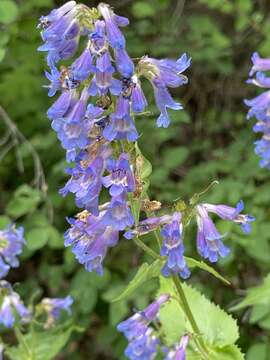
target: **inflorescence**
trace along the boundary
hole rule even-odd
[[[260,162],[260,166],[270,169],[270,89],[270,77],[268,77],[266,72],[270,70],[270,58],[261,58],[256,51],[251,58],[253,65],[250,71],[249,75],[250,77],[247,81],[247,83],[256,85],[260,88],[268,89],[263,93],[251,100],[245,100],[245,104],[251,108],[248,112],[247,117],[249,119],[254,116],[256,117],[257,121],[253,128],[253,129],[256,134],[258,132],[263,133],[262,139],[255,141],[255,153],[259,155],[261,159]]]
[[[109,248],[114,246],[118,243],[120,231],[125,231],[124,237],[130,239],[157,229],[162,226],[161,234],[163,241],[161,256],[167,259],[162,271],[164,276],[178,273],[185,279],[191,274],[184,259],[183,228],[181,212],[145,219],[136,225],[130,204],[135,200],[143,201],[139,188],[142,182],[134,154],[134,143],[139,138],[134,119],[137,113],[143,113],[148,105],[141,83],[143,78],[149,81],[153,88],[156,105],[160,112],[157,122],[158,127],[167,127],[170,121],[167,109],[182,110],[181,104],[174,101],[169,92],[167,87],[175,88],[187,83],[187,77],[182,74],[191,64],[191,60],[185,53],[177,60],[164,59],[160,61],[145,55],[135,63],[129,56],[126,49],[126,41],[120,29],[129,23],[127,18],[116,15],[110,6],[102,3],[96,8],[91,8],[73,1],[69,2],[40,19],[41,36],[44,43],[38,50],[47,52],[47,63],[51,71],[45,73],[50,82],[49,97],[59,92],[59,97],[50,108],[47,114],[66,154],[67,161],[73,163],[66,171],[71,177],[60,192],[65,197],[69,192],[74,194],[76,205],[83,210],[74,218],[69,218],[70,229],[65,233],[65,246],[71,246],[77,260],[89,271],[103,272],[103,261]],[[236,209],[223,205],[200,204],[193,209],[198,225],[197,247],[200,255],[212,262],[217,261],[219,256],[225,257],[230,251],[223,244],[221,236],[207,213],[214,212],[223,219],[242,224],[246,230],[252,217],[240,214],[243,209],[242,202]],[[106,193],[108,201],[100,205],[100,192]],[[72,59],[82,45],[83,49],[77,60]],[[70,65],[64,66],[58,63],[62,60],[70,60]]]

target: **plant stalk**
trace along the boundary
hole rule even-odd
[[[179,275],[173,275],[172,278],[173,281],[182,304],[183,310],[188,319],[193,330],[195,334],[200,335],[200,332],[200,331],[189,305],[180,280],[178,276]],[[196,342],[198,347],[202,353],[204,359],[209,359],[207,355],[208,351],[204,343],[200,337],[200,336],[198,338],[194,339]]]

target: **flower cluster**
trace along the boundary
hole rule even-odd
[[[15,225],[10,225],[5,229],[0,231],[0,279],[6,276],[11,268],[19,267],[19,261],[17,257],[22,251],[23,245],[25,244],[24,235],[24,228],[20,227],[16,229]]]
[[[196,216],[198,229],[197,234],[197,248],[199,255],[211,262],[216,262],[219,257],[224,257],[228,255],[230,251],[223,243],[222,239],[225,235],[220,234],[208,213],[213,213],[224,220],[231,221],[240,225],[244,233],[250,233],[250,223],[256,219],[253,216],[242,214],[244,207],[243,201],[240,201],[235,208],[225,205],[217,205],[201,203],[195,206],[193,210]],[[183,232],[182,213],[176,212],[171,215],[166,215],[159,217],[149,218],[140,222],[135,229],[127,231],[124,235],[128,240],[136,236],[143,235],[155,230],[160,226],[162,226],[161,234],[163,239],[163,243],[161,248],[160,255],[166,258],[165,264],[162,270],[162,274],[166,277],[174,274],[178,274],[185,279],[190,276],[190,271],[187,266],[184,256]]]
[[[25,307],[17,293],[13,291],[12,287],[6,280],[0,280],[0,297],[1,301],[0,310],[0,323],[4,325],[4,326],[8,328],[12,327],[15,321],[15,315],[19,316],[20,319],[24,322],[28,322],[31,318],[31,314],[29,310]]]
[[[34,314],[25,306],[20,298],[19,294],[14,291],[11,284],[5,280],[0,280],[0,324],[7,328],[12,328],[16,320],[28,324],[37,313]],[[22,249],[25,242],[24,237],[24,229],[20,227],[16,229],[15,224],[9,226],[5,229],[0,231],[0,274],[2,279],[6,275],[11,267],[19,267],[19,262],[17,256],[22,253]],[[37,309],[42,309],[47,313],[48,317],[45,327],[48,327],[54,325],[60,314],[61,309],[67,310],[70,315],[70,307],[73,301],[71,297],[69,296],[63,299],[53,299],[45,298],[37,305]]]
[[[253,128],[254,132],[259,132],[264,134],[261,139],[255,142],[255,152],[261,157],[260,166],[270,169],[270,89],[270,79],[265,72],[270,71],[270,58],[261,58],[258,53],[255,52],[251,58],[253,65],[249,74],[250,78],[248,79],[247,83],[253,84],[261,88],[267,89],[263,93],[251,100],[245,100],[245,104],[250,107],[247,117],[248,119],[254,116],[256,117],[257,121]]]
[[[152,321],[156,320],[161,306],[169,300],[169,294],[161,294],[159,298],[142,311],[136,313],[128,319],[120,323],[117,327],[118,331],[122,332],[125,336],[129,343],[125,351],[125,355],[132,360],[146,360],[153,359],[157,353],[159,341],[157,337],[154,334],[154,329],[149,326]]]
[[[69,193],[74,193],[76,205],[84,210],[74,219],[68,219],[71,227],[65,234],[65,246],[72,245],[72,250],[79,262],[83,264],[88,271],[94,270],[101,275],[103,260],[109,247],[116,245],[119,232],[133,226],[134,219],[130,209],[129,198],[136,190],[134,162],[125,149],[139,137],[134,120],[135,115],[144,111],[148,104],[142,88],[141,79],[145,77],[152,85],[157,106],[160,112],[157,122],[158,126],[167,127],[170,121],[167,109],[181,110],[182,106],[171,97],[168,88],[175,88],[187,83],[187,77],[181,74],[190,66],[191,60],[185,53],[177,60],[166,59],[158,60],[144,55],[135,65],[127,53],[125,37],[119,28],[129,25],[128,19],[115,14],[110,6],[102,3],[96,8],[89,8],[85,5],[70,1],[40,19],[41,36],[44,43],[38,50],[47,52],[47,61],[50,71],[45,73],[50,82],[48,95],[53,96],[59,91],[59,96],[49,109],[47,114],[62,146],[66,151],[66,160],[74,163],[66,171],[71,177],[60,192],[64,197]],[[60,61],[72,59],[84,37],[84,49],[77,59],[73,59],[67,67],[62,65]],[[102,189],[106,189],[110,200],[104,204],[100,204],[99,199]]]

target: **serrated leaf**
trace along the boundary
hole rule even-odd
[[[200,331],[205,342],[212,347],[222,348],[235,343],[239,336],[237,324],[235,320],[228,314],[208,299],[198,291],[184,283],[182,286],[191,309]],[[160,312],[160,318],[165,336],[168,343],[169,344],[177,343],[185,332],[193,332],[179,304],[176,300],[172,299],[169,303],[163,306]],[[160,278],[161,285],[159,293],[169,293],[176,297],[178,296],[174,287],[171,279]]]
[[[234,311],[239,310],[244,308],[248,306],[251,306],[257,304],[270,304],[270,274],[268,274],[261,285],[254,287],[249,289],[247,295],[244,300],[243,300],[238,304],[230,308],[232,309],[229,310]]]
[[[73,325],[68,324],[57,326],[49,330],[44,331],[36,331],[32,330],[29,334],[21,335],[22,340],[18,346],[9,348],[5,352],[11,360],[27,360],[31,359],[36,360],[48,360],[55,359],[55,357],[65,345],[68,341],[70,336],[73,331],[80,331],[80,329]]]
[[[218,348],[214,348],[208,347],[209,355],[209,360],[244,360],[244,357],[240,350],[237,346],[233,345],[229,345],[220,349]],[[187,351],[187,360],[203,360],[203,359],[200,354],[199,354],[193,350],[189,349]]]
[[[164,262],[163,260],[156,259],[153,263],[149,265],[148,263],[143,263],[138,270],[135,276],[131,281],[123,292],[116,298],[112,300],[114,302],[122,300],[126,298],[132,294],[135,290],[145,282],[160,275],[160,272]]]
[[[230,285],[230,282],[226,279],[213,268],[207,264],[202,261],[198,261],[192,258],[186,257],[185,258],[185,259],[189,267],[192,268],[197,267],[212,274],[214,276],[223,282],[228,285]]]

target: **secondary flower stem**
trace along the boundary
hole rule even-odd
[[[173,275],[172,278],[178,294],[184,311],[186,315],[195,334],[200,335],[200,331],[187,300],[186,296],[183,289],[179,278],[178,275]],[[195,340],[204,358],[204,359],[208,359],[207,350],[206,345],[205,347],[204,343],[200,337],[199,337]]]
[[[160,256],[153,250],[149,247],[143,242],[138,238],[140,237],[136,237],[135,236],[134,241],[138,247],[139,247],[152,257],[156,259],[160,259]]]

